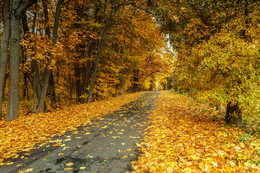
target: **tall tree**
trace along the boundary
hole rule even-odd
[[[38,107],[36,111],[38,113],[42,112],[44,109],[44,104],[47,92],[48,86],[49,86],[49,82],[51,74],[51,70],[48,65],[50,64],[52,59],[53,59],[53,55],[51,53],[50,58],[48,64],[45,71],[46,71],[45,73],[43,86],[39,103]],[[55,16],[54,23],[53,33],[52,44],[54,46],[56,45],[58,37],[58,31],[60,15],[63,3],[64,3],[64,0],[59,0],[57,4]]]
[[[181,1],[170,0],[165,3],[162,1],[153,5],[158,5],[158,20],[165,32],[169,34],[169,39],[174,49],[178,52],[177,56],[176,71],[179,78],[179,87],[193,93],[198,99],[209,102],[216,105],[220,103],[226,105],[226,119],[227,123],[233,123],[239,126],[242,126],[242,114],[247,115],[259,102],[259,81],[256,76],[259,72],[259,66],[257,60],[259,48],[259,20],[255,20],[259,17],[259,2],[254,0],[236,1],[230,1],[226,0],[220,1],[197,1],[193,0]]]
[[[94,65],[92,74],[90,84],[87,101],[88,103],[92,101],[91,100],[93,92],[94,86],[96,79],[97,72],[99,61],[101,54],[105,38],[108,30],[112,23],[111,22],[113,16],[115,12],[113,8],[114,8],[114,0],[111,0],[109,6],[110,4],[110,10],[107,16],[107,11],[109,11],[107,8],[109,8],[107,1],[105,1],[103,9],[103,18],[102,25],[104,25],[104,29],[103,27],[100,32],[100,37],[98,45],[98,50]]]
[[[24,11],[36,2],[36,0],[28,0],[24,2],[20,0],[14,0],[12,1],[11,14],[11,33],[10,40],[11,38],[10,49],[10,67],[9,84],[8,97],[8,101],[6,118],[7,122],[18,118],[18,114],[19,94],[19,67],[20,47],[20,29],[21,16]]]
[[[25,82],[28,78],[33,84],[32,87],[28,85],[29,94],[33,93],[34,103],[33,112],[41,112],[45,109],[44,102],[49,107],[49,101],[52,97],[50,84],[55,84],[57,99],[62,101],[71,98],[72,100],[75,95],[76,99],[82,103],[111,97],[129,90],[135,71],[140,71],[138,78],[138,84],[141,86],[144,80],[149,81],[153,78],[155,73],[159,73],[158,67],[160,59],[157,53],[153,54],[153,61],[148,61],[149,67],[145,68],[146,58],[154,49],[161,49],[163,38],[151,15],[145,8],[146,1],[103,0],[101,1],[81,0],[77,1],[63,1],[45,0],[39,2],[35,7],[23,13],[24,31],[28,34],[22,38],[23,55],[26,55],[22,62],[22,73],[27,72],[31,70],[31,76],[27,78],[19,78]],[[10,78],[8,87],[12,87],[12,83]],[[152,69],[154,70],[153,74],[147,72]],[[21,5],[28,1],[19,1]],[[9,107],[8,111],[13,110],[13,107]],[[56,39],[59,32],[59,40]],[[11,100],[15,97],[10,97]]]
[[[4,97],[4,93],[6,73],[8,57],[9,53],[8,52],[9,44],[11,29],[11,21],[10,16],[11,18],[10,7],[10,0],[4,0],[2,8],[2,9],[3,29],[1,45],[1,49],[0,66],[0,121],[2,118],[2,102]]]

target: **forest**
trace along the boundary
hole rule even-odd
[[[97,118],[107,123],[100,130],[108,129],[113,123],[115,132],[121,134],[125,133],[125,129],[115,130],[121,116],[125,124],[140,118],[132,112],[150,115],[147,130],[142,142],[125,149],[124,153],[140,150],[143,154],[132,162],[132,169],[137,172],[244,172],[259,172],[260,154],[260,75],[260,2],[256,0],[75,0],[1,0],[0,48],[0,165],[13,165],[13,160],[4,162],[5,159],[23,159],[31,154],[19,155],[18,153],[36,149],[35,144],[46,145],[56,136],[62,136],[68,131],[91,136],[92,132],[76,130],[78,127],[90,125]],[[114,112],[118,117],[118,122],[111,122],[101,117]],[[141,122],[131,125],[128,130],[145,126]],[[69,162],[69,166],[61,169],[71,171],[74,163]],[[121,159],[130,159],[133,154],[122,155]],[[101,161],[109,163],[108,155]],[[37,168],[27,168],[29,173]],[[71,135],[62,142],[70,141]],[[120,146],[126,146],[126,142],[121,142]],[[87,169],[84,165],[76,169]],[[84,135],[75,137],[82,140]],[[57,153],[60,158],[65,153]],[[117,149],[119,153],[123,154],[123,150]],[[57,146],[66,146],[58,142]],[[138,137],[131,135],[131,140]],[[116,114],[119,109],[122,114]],[[118,136],[112,136],[116,141]],[[104,138],[112,134],[103,135]]]
[[[134,92],[143,90],[168,89],[172,88],[176,91],[187,92],[196,99],[202,102],[207,102],[220,109],[221,105],[225,107],[226,113],[226,122],[242,125],[242,114],[249,116],[257,114],[259,108],[259,2],[254,0],[234,1],[225,0],[221,1],[187,1],[183,0],[161,1],[144,0],[140,1],[101,0],[95,1],[87,0],[71,1],[61,0],[57,1],[46,0],[38,1],[34,0],[20,1],[3,0],[2,5],[0,84],[0,117],[8,121],[18,119],[20,104],[24,113],[38,113],[56,108],[65,103],[72,102],[84,103],[99,100],[129,92]]]
[[[83,103],[99,100],[129,92],[134,92],[142,90],[148,90],[154,88],[156,77],[164,78],[169,75],[170,59],[167,55],[166,44],[162,33],[154,18],[146,7],[146,1],[90,1],[86,0],[74,1],[30,1],[2,1],[2,33],[0,93],[1,117],[7,121],[17,119],[19,112],[18,106],[22,104],[24,113],[38,113],[58,107],[66,102]]]
[[[242,119],[242,114],[249,115],[256,114],[259,108],[259,2],[254,0],[234,1],[225,0],[221,1],[184,1],[163,1],[144,0],[140,1],[101,0],[97,1],[86,0],[72,1],[61,0],[57,1],[46,0],[38,1],[34,0],[20,1],[3,0],[2,4],[0,87],[0,118],[10,121],[18,118],[20,104],[26,107],[25,113],[39,113],[52,108],[56,108],[70,100],[80,103],[84,103],[107,98],[128,92],[134,92],[142,90],[167,89],[173,88],[177,91],[189,92],[193,97],[203,102],[207,102],[219,108],[223,105],[226,110],[226,121],[241,125]]]
[[[222,106],[226,112],[226,121],[242,126],[242,116],[255,116],[259,111],[259,2],[255,0],[232,1],[228,0],[218,1],[175,0],[163,1],[143,0],[139,1],[101,0],[96,1],[90,0],[69,1],[63,0],[29,0],[25,1],[17,0],[5,0],[0,2],[2,6],[0,82],[0,118],[9,121],[17,119],[19,114],[38,113],[49,110],[53,110],[67,103],[88,103],[92,101],[104,99],[126,93],[144,90],[173,89],[178,92],[185,92],[198,101],[208,103],[220,110]]]

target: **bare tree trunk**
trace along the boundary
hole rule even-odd
[[[110,1],[111,5],[111,8],[109,18],[104,17],[106,16],[107,5],[107,1],[105,1],[103,15],[103,19],[102,24],[106,25],[105,26],[103,30],[102,30],[100,35],[101,37],[98,44],[98,50],[94,65],[93,71],[91,76],[90,87],[88,93],[87,103],[90,103],[91,101],[92,96],[95,83],[99,61],[100,58],[103,45],[107,32],[108,28],[110,27],[113,15],[114,9],[113,11],[114,5],[114,1],[112,0]],[[98,8],[97,9],[98,11]]]
[[[21,0],[13,0],[12,3],[11,24],[11,39],[10,60],[10,69],[9,82],[8,99],[7,112],[6,117],[6,121],[10,121],[14,120],[18,118],[18,114],[19,94],[19,66],[20,46],[20,23],[21,15],[25,10],[36,2],[36,0],[26,0],[28,1],[22,3]]]
[[[94,64],[93,73],[92,71],[90,86],[88,94],[87,103],[90,103],[91,101],[92,96],[93,92],[94,85],[96,78],[97,70],[100,57],[103,45],[104,40],[106,35],[106,30],[104,30],[101,35],[101,37],[99,41],[98,51],[96,59]]]
[[[33,59],[31,63],[32,76],[33,80],[33,90],[34,100],[33,113],[36,113],[37,105],[37,98],[38,100],[40,99],[41,89],[39,78],[39,71],[37,63],[35,59]]]
[[[51,69],[50,76],[50,91],[51,101],[51,105],[53,108],[56,103],[56,100],[55,85],[53,72]],[[46,35],[50,38],[51,33],[50,32],[50,28],[48,22],[49,24],[49,17],[47,4],[49,3],[48,0],[43,0],[44,13],[45,23],[46,26],[45,31]]]
[[[23,72],[23,98],[27,98],[28,101],[29,99],[28,82],[28,80],[27,80],[29,76],[28,72],[24,71]],[[29,30],[26,14],[24,11],[21,16],[22,20],[24,35],[25,35],[24,38],[25,39],[27,38],[27,34],[29,34]],[[26,62],[28,58],[27,54],[26,53],[26,48],[25,46],[21,46],[22,58],[22,64],[24,65]]]
[[[134,70],[133,83],[133,88],[132,92],[139,92],[141,90],[139,82],[140,78],[139,77],[139,70]]]
[[[29,100],[29,95],[28,80],[29,76],[28,72],[25,72],[24,70],[23,75],[23,98],[27,98],[25,99]],[[22,59],[23,57],[22,64],[25,64],[26,63],[26,59],[23,59],[27,57],[23,55]],[[23,49],[22,52],[24,55],[24,48],[21,49]]]
[[[39,101],[40,97],[41,89],[39,75],[39,71],[37,61],[34,59],[32,59],[31,66],[32,83],[33,89],[33,95],[34,99],[33,106],[33,113],[36,113],[37,105],[37,98]],[[33,20],[32,33],[35,34],[37,33],[35,31],[36,25],[37,16],[36,12],[34,12]],[[37,53],[37,50],[36,45],[37,47],[37,42],[35,38],[33,47],[34,57]],[[35,11],[38,11],[37,10],[37,2],[35,5]]]
[[[48,0],[42,0],[43,2],[44,13],[45,23],[46,29],[45,27],[46,34],[49,38],[50,36],[50,28],[48,23],[49,23],[48,9],[47,4],[48,4]]]
[[[19,42],[20,44],[20,18],[21,16],[15,12],[16,10],[20,5],[20,1],[18,0],[14,0],[12,4],[11,26],[11,38],[10,59],[10,67],[9,84],[8,101],[7,110],[6,121],[11,121],[18,118],[18,114],[19,94],[19,65],[20,47]]]
[[[68,81],[69,85],[69,95],[71,101],[73,98],[73,83],[74,83],[72,78],[70,73],[68,79],[69,83]]]
[[[51,69],[49,69],[49,65],[52,58],[53,60],[53,55],[50,55],[51,58],[50,58],[49,62],[46,67],[46,73],[45,73],[43,86],[39,103],[38,107],[36,111],[36,113],[39,113],[43,111],[44,109],[44,104],[47,92],[47,91],[49,84],[50,77],[51,71]],[[57,5],[55,17],[54,23],[53,34],[53,41],[52,39],[53,46],[55,46],[57,42],[58,32],[58,28],[60,15],[62,6],[64,2],[64,0],[59,0]]]
[[[87,65],[83,64],[82,73],[82,95],[85,95],[86,94],[86,90],[87,84],[88,83],[87,80],[87,73],[86,66]],[[84,97],[85,98],[81,98],[81,102],[82,104],[86,102],[86,98]]]
[[[50,89],[51,103],[51,107],[53,108],[57,107],[55,106],[57,102],[56,101],[55,85],[55,84],[53,72],[51,69],[50,78]]]
[[[31,66],[31,74],[32,78],[33,94],[34,100],[33,109],[33,113],[35,113],[37,108],[37,98],[39,101],[41,91],[41,87],[40,83],[39,72],[37,61],[34,59],[32,59]],[[23,12],[22,15],[22,20],[24,32],[24,34],[28,34],[29,32],[29,28],[25,12]],[[37,14],[36,12],[38,8],[37,7],[37,3],[35,3],[35,7],[34,10],[35,10],[33,18],[32,33],[33,34],[37,33],[36,32],[35,30],[36,26]],[[34,57],[37,53],[37,51],[36,44],[37,46],[36,38],[34,41],[30,40],[31,44],[33,41],[34,45],[33,47]]]
[[[75,68],[74,66],[75,75],[75,79],[76,89],[75,87],[76,91],[76,101],[79,102],[80,102],[80,98],[82,89],[81,88],[81,84],[80,71],[79,62],[77,62],[74,64]]]
[[[1,48],[0,67],[0,121],[2,118],[2,103],[4,96],[5,83],[6,77],[5,79],[7,66],[8,55],[8,51],[10,36],[11,31],[9,30],[11,29],[10,22],[10,0],[4,0],[2,8],[3,28],[2,39],[1,44]]]

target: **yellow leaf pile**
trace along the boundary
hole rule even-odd
[[[23,151],[28,151],[35,148],[34,145],[41,142],[45,141],[46,144],[50,138],[54,136],[59,135],[63,135],[66,131],[73,130],[80,126],[90,124],[92,119],[99,117],[117,110],[122,106],[138,98],[138,97],[144,93],[137,93],[133,94],[124,95],[107,100],[95,102],[88,104],[84,104],[65,108],[61,110],[54,112],[43,113],[37,114],[33,114],[28,116],[24,116],[14,121],[10,122],[0,121],[0,165],[9,164],[7,163],[3,163],[4,159],[13,158],[17,158],[20,156],[16,154]]]
[[[146,133],[144,140],[140,146],[143,154],[138,158],[138,161],[132,163],[135,172],[259,172],[260,170],[258,165],[260,160],[260,140],[255,136],[247,134],[240,129],[239,128],[227,126],[224,122],[216,121],[212,121],[212,117],[207,113],[200,111],[200,105],[197,104],[188,97],[168,92],[162,92],[157,101],[156,107],[151,116],[151,125]]]

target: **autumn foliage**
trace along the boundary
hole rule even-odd
[[[187,0],[179,1],[173,0],[165,1],[156,1],[153,5],[157,8],[158,16],[158,21],[161,25],[163,30],[168,35],[168,39],[176,53],[173,78],[176,91],[189,92],[193,97],[202,102],[206,102],[220,108],[222,105],[222,110],[226,111],[226,122],[232,124],[242,126],[242,117],[252,117],[258,120],[260,111],[259,106],[260,95],[259,88],[259,32],[259,12],[260,6],[259,1],[251,0],[236,1],[194,0]]]
[[[164,92],[160,96],[144,141],[140,146],[143,153],[133,167],[136,172],[259,172],[259,139],[253,135],[259,133],[260,97],[259,59],[260,41],[260,2],[256,0],[198,0],[79,0],[75,1],[65,0],[4,0],[0,2],[2,12],[0,30],[1,49],[0,64],[0,165],[3,159],[19,157],[19,152],[31,150],[35,144],[45,141],[43,144],[56,135],[62,135],[67,131],[89,123],[94,118],[116,110],[138,97],[141,93],[119,97],[119,95],[140,91],[173,90],[177,93],[185,93],[185,96]],[[241,129],[248,125],[255,126],[250,135]],[[117,97],[110,100],[100,101],[111,97]],[[79,104],[75,107],[67,107],[72,104]]]
[[[11,27],[8,16],[3,15],[3,34],[2,43],[9,43],[0,50],[7,52],[7,54],[2,53],[1,62],[0,97],[0,119],[11,121],[17,118],[19,113],[18,106],[24,104],[23,100],[30,100],[30,104],[26,104],[27,112],[31,112],[38,113],[43,112],[50,108],[56,108],[62,105],[64,102],[73,100],[79,103],[84,103],[104,99],[126,93],[146,89],[155,89],[144,86],[154,83],[152,80],[158,75],[165,73],[169,70],[169,65],[163,55],[167,53],[167,47],[164,40],[164,36],[152,15],[148,10],[146,1],[125,1],[117,0],[109,1],[103,0],[99,1],[85,0],[74,1],[60,0],[59,1],[47,0],[39,1],[31,0],[25,1],[17,1],[17,5],[21,7],[26,6],[22,12],[18,14],[21,19],[22,25],[12,25],[12,33],[17,33],[14,39],[14,34],[7,38],[6,36]],[[16,64],[8,66],[8,49],[3,49],[9,46],[13,48],[7,40],[17,40],[15,52],[17,56],[11,56],[15,60],[21,61],[10,61],[10,64]],[[10,0],[6,0],[0,3],[4,7],[5,13],[12,15],[11,4]],[[14,70],[15,74],[9,72]],[[14,81],[18,83],[13,85]]]
[[[135,172],[259,172],[259,165],[260,157],[259,153],[260,147],[260,142],[259,138],[253,135],[246,133],[240,129],[231,126],[227,126],[224,121],[221,121],[216,118],[214,111],[210,110],[204,105],[199,104],[186,96],[181,95],[168,92],[162,92],[157,101],[156,108],[153,112],[150,121],[151,125],[147,130],[143,143],[137,145],[141,148],[142,154],[134,164],[133,168]]]
[[[51,112],[38,114],[34,114],[26,116],[21,117],[13,122],[8,122],[0,121],[0,165],[11,164],[10,162],[2,163],[4,159],[13,158],[20,158],[19,152],[27,152],[35,148],[35,144],[41,143],[41,146],[49,142],[54,136],[58,136],[63,135],[67,131],[75,130],[77,127],[85,125],[90,124],[92,119],[99,117],[117,110],[122,106],[138,98],[138,97],[144,93],[137,93],[116,97],[112,99],[102,101],[98,101],[90,104],[84,104],[76,106],[66,108],[62,110]]]

